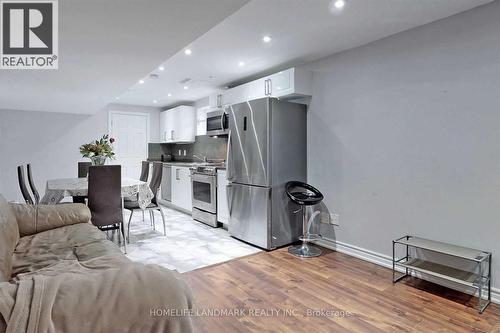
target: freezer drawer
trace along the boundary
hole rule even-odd
[[[230,213],[228,232],[234,237],[266,249],[271,249],[270,229],[271,209],[271,190],[270,188],[230,183],[227,187],[228,195],[229,215]]]

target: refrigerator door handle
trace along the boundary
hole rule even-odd
[[[232,208],[232,186],[233,185],[230,184],[226,185],[226,195],[227,205],[229,214],[229,218],[231,216]]]
[[[232,181],[233,179],[233,167],[231,149],[231,142],[232,132],[233,131],[229,130],[227,148],[227,157],[226,155],[227,170],[226,177],[228,181]]]

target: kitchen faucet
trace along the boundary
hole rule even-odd
[[[193,157],[198,159],[199,160],[203,161],[203,162],[207,163],[207,156],[200,157],[196,155],[193,154]]]

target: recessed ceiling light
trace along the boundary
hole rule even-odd
[[[338,9],[342,9],[346,4],[346,1],[344,0],[334,0],[334,7]]]
[[[167,96],[170,97],[173,95],[170,93],[168,93]]]
[[[239,67],[241,67],[245,66],[245,62],[243,61],[239,61],[238,64]]]
[[[116,100],[119,100],[120,97],[116,96],[118,97],[115,97]]]
[[[271,42],[272,38],[271,36],[267,35],[266,35],[262,38],[263,42],[267,43]]]
[[[187,55],[191,55],[192,53],[191,49],[185,49],[184,53]]]
[[[159,66],[159,68],[157,68],[161,71],[164,71],[165,67],[164,69],[164,66]]]
[[[145,82],[145,81],[141,79],[140,81],[139,79],[139,84],[144,84]]]
[[[188,86],[184,86],[183,88],[184,90],[188,90],[190,88]]]
[[[154,105],[155,104],[159,102],[157,100],[153,100]]]

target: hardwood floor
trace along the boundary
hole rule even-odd
[[[194,318],[195,332],[382,332],[500,332],[500,306],[491,304],[481,316],[474,307],[475,301],[470,296],[414,278],[409,278],[393,285],[391,281],[392,272],[388,269],[340,253],[327,250],[323,256],[311,259],[299,259],[288,254],[286,248],[270,252],[263,252],[183,274],[195,295],[195,310],[198,316]]]

